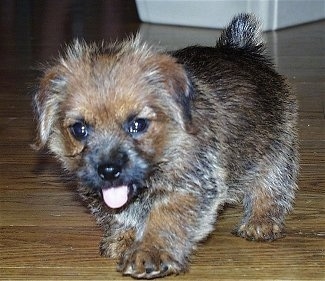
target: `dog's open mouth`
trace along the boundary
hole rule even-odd
[[[103,199],[106,205],[111,208],[113,209],[117,209],[123,207],[129,200],[129,199],[132,195],[133,189],[134,189],[132,184],[129,185],[113,186],[109,187],[105,186],[103,186],[102,191]]]

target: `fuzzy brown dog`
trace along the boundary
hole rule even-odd
[[[194,46],[172,52],[163,52],[140,42],[139,37],[109,45],[89,45],[76,41],[56,63],[45,71],[35,97],[35,106],[38,117],[38,148],[48,146],[70,173],[78,178],[79,191],[104,230],[104,236],[100,248],[103,255],[120,259],[118,270],[124,274],[139,278],[152,278],[185,271],[188,265],[189,256],[198,243],[212,231],[217,217],[217,210],[227,202],[243,201],[244,217],[234,232],[239,236],[252,240],[273,240],[283,235],[284,217],[292,208],[298,170],[297,135],[296,130],[297,107],[295,98],[282,78],[263,54],[264,45],[260,39],[257,22],[251,16],[244,14],[236,17],[223,32],[215,47]]]

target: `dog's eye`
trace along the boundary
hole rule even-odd
[[[88,135],[88,129],[87,125],[83,122],[82,121],[78,121],[70,127],[71,132],[74,137],[78,140],[81,141],[86,139]]]
[[[135,135],[140,133],[144,133],[148,127],[149,123],[150,122],[146,119],[142,118],[132,120],[129,124],[128,131],[131,135]]]

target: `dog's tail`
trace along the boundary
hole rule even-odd
[[[264,53],[264,44],[261,33],[260,24],[254,16],[250,14],[239,14],[238,16],[234,17],[230,24],[224,29],[220,37],[217,42],[216,46],[220,48],[224,47],[234,49],[242,50],[256,55]]]

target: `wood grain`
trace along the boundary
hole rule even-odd
[[[39,63],[56,56],[61,46],[78,36],[89,40],[113,40],[122,38],[139,30],[147,41],[160,41],[164,46],[177,47],[201,42],[214,42],[219,31],[167,26],[140,25],[136,15],[134,2],[127,0],[115,1],[22,1],[20,6],[13,1],[0,1],[0,57],[0,211],[0,280],[128,280],[115,271],[116,261],[99,256],[98,245],[102,232],[76,194],[75,187],[62,172],[58,164],[48,155],[35,153],[29,145],[33,142],[34,126],[31,104],[31,94]],[[233,236],[229,233],[240,219],[241,207],[227,206],[221,213],[215,230],[206,241],[202,243],[193,256],[189,273],[165,279],[173,280],[325,280],[325,67],[325,49],[324,38],[325,22],[321,21],[266,34],[270,52],[275,58],[278,70],[287,76],[296,92],[300,105],[300,132],[301,168],[298,193],[294,210],[287,220],[287,237],[271,243],[253,243]]]

